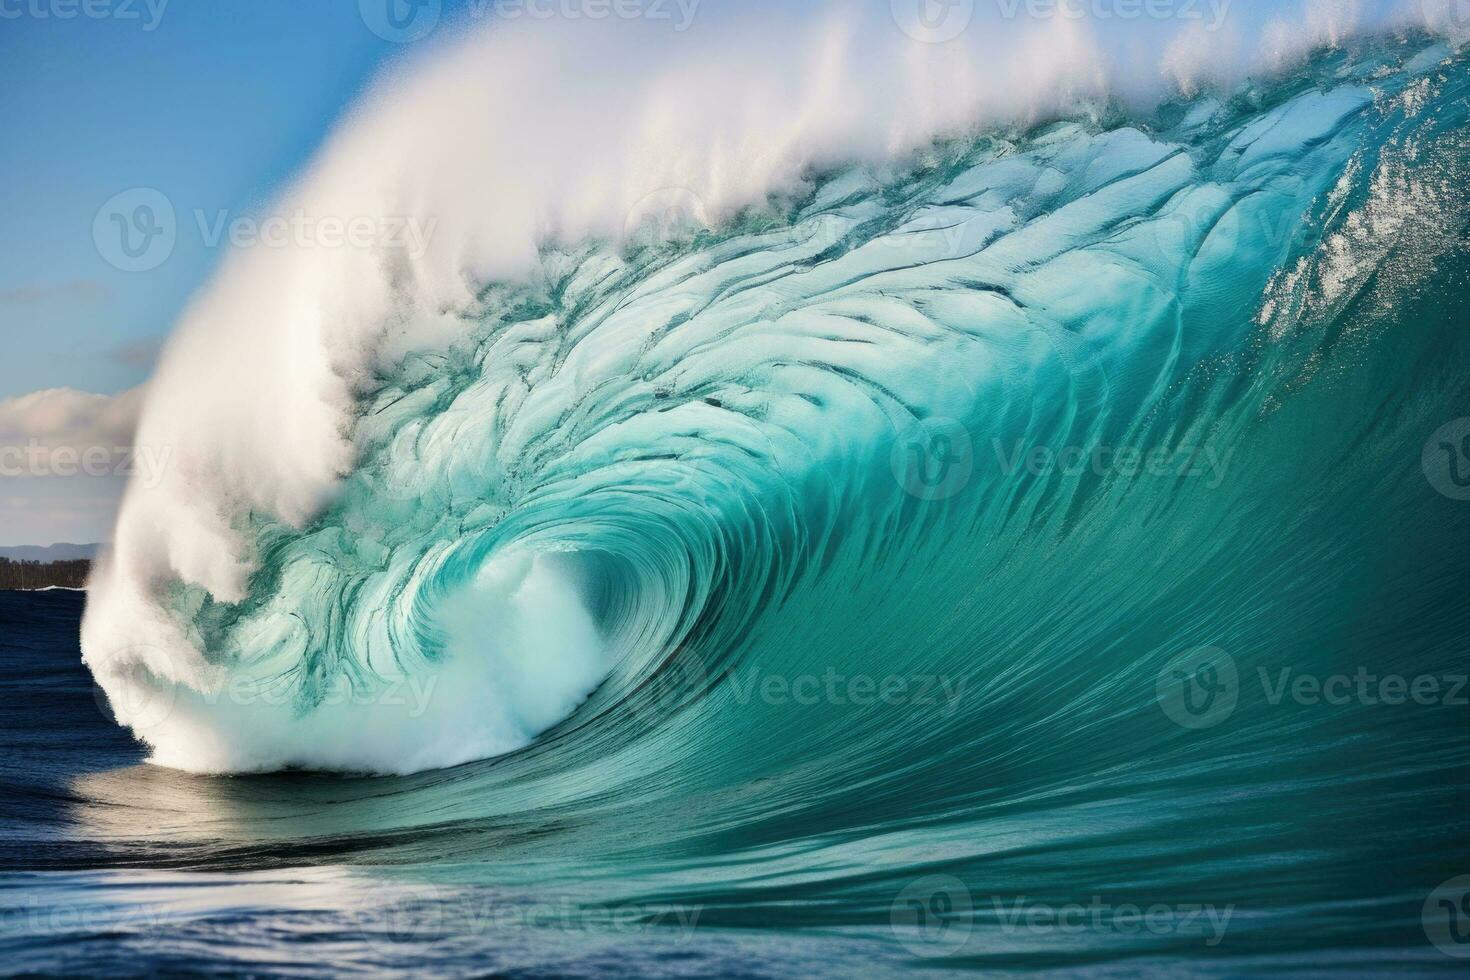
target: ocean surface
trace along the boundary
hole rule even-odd
[[[399,350],[357,394],[352,467],[325,508],[295,522],[253,508],[234,528],[252,556],[237,595],[108,568],[86,614],[78,593],[1,593],[0,970],[73,974],[187,972],[786,977],[1071,970],[1085,976],[1431,975],[1470,968],[1470,607],[1469,60],[1435,39],[1406,35],[1316,57],[1286,77],[1137,114],[1092,104],[1042,126],[945,140],[903,167],[837,167],[814,175],[805,193],[708,230],[621,250],[592,240],[545,251],[536,284],[487,283],[451,341]]]

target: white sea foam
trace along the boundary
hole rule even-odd
[[[424,247],[327,248],[297,241],[280,248],[238,248],[185,314],[147,390],[137,444],[167,448],[170,464],[161,478],[129,487],[111,549],[95,573],[83,635],[86,659],[110,693],[137,682],[209,691],[221,675],[160,599],[174,582],[200,587],[221,602],[239,601],[258,560],[242,525],[249,514],[300,526],[316,515],[354,464],[353,398],[374,365],[410,349],[439,344],[463,328],[455,313],[486,280],[534,275],[540,245],[593,237],[618,241],[680,222],[709,223],[799,188],[811,168],[852,160],[881,161],[913,151],[937,135],[987,123],[1033,120],[1119,91],[1135,98],[1237,78],[1252,66],[1280,67],[1315,45],[1340,43],[1358,28],[1410,14],[1367,10],[1351,0],[1313,0],[1263,25],[1258,18],[1229,19],[1215,46],[1193,21],[1146,26],[1056,17],[1006,18],[976,9],[972,26],[944,44],[914,39],[888,4],[795,13],[718,8],[710,0],[693,29],[676,33],[660,22],[567,20],[490,24],[451,38],[386,74],[333,134],[277,210],[321,219],[398,218],[430,232]],[[522,738],[581,695],[600,669],[591,636],[568,625],[566,682],[535,693],[516,680],[479,678],[506,697],[548,700],[552,707],[503,712],[504,725]],[[160,751],[159,760],[187,768],[223,767],[205,738],[180,728]],[[1412,4],[1413,16],[1437,24],[1449,15],[1433,5]]]

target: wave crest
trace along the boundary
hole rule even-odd
[[[841,602],[891,580],[869,612],[946,595],[967,577],[965,556],[936,554],[935,542],[1083,518],[1128,479],[1087,473],[1060,484],[1005,468],[1009,446],[1182,445],[1229,423],[1241,380],[1202,369],[1249,338],[1263,299],[1281,317],[1279,270],[1350,232],[1353,218],[1320,202],[1375,194],[1376,149],[1407,133],[1424,140],[1455,124],[1463,67],[1443,48],[1385,45],[1364,60],[1324,57],[1300,77],[1230,106],[1205,96],[1131,125],[1089,108],[1036,131],[957,135],[894,161],[891,152],[980,117],[968,61],[938,54],[874,104],[856,104],[855,34],[828,27],[814,63],[792,55],[798,92],[748,140],[738,101],[699,139],[688,129],[725,85],[663,99],[641,73],[622,80],[640,93],[644,124],[626,159],[662,165],[589,170],[581,161],[618,139],[593,98],[555,126],[583,126],[582,155],[532,178],[543,193],[513,206],[529,167],[487,141],[539,111],[484,88],[446,105],[434,97],[488,60],[511,76],[534,76],[546,43],[499,36],[453,51],[331,147],[299,194],[327,214],[426,208],[453,224],[425,256],[350,252],[240,256],[189,316],[151,391],[139,443],[170,445],[179,464],[158,486],[129,490],[112,556],[99,569],[83,634],[87,660],[118,709],[164,764],[205,772],[304,766],[400,773],[510,752],[594,698],[569,724],[628,721],[616,708],[648,699],[647,682],[676,659],[704,684],[754,649],[780,649],[771,611]],[[626,211],[669,185],[715,226],[626,240]],[[1077,77],[1056,69],[1028,97],[1050,86],[1075,102]],[[440,148],[439,186],[429,189],[415,167]],[[1393,247],[1356,254],[1370,271],[1389,261]],[[674,62],[686,77],[698,51]]]

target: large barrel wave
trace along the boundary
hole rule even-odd
[[[1271,694],[1298,674],[1455,675],[1463,659],[1466,508],[1464,295],[1470,61],[1440,40],[1412,34],[1319,54],[1281,77],[1138,111],[1087,101],[1042,124],[957,132],[890,161],[816,162],[784,193],[718,215],[701,190],[670,186],[633,210],[655,226],[544,243],[529,274],[484,279],[469,302],[433,310],[434,330],[389,317],[362,368],[320,398],[350,406],[330,493],[295,514],[240,494],[211,560],[234,589],[176,550],[160,564],[138,520],[100,575],[85,631],[88,664],[160,764],[208,773],[301,768],[418,776],[319,784],[375,863],[495,854],[498,880],[598,881],[596,896],[700,905],[705,924],[741,927],[780,909],[792,925],[822,930],[886,928],[897,887],[921,875],[1042,902],[1093,892],[1251,909],[1236,925],[1276,954],[1322,940],[1393,946],[1418,922],[1418,906],[1373,884],[1384,867],[1427,892],[1468,849],[1453,790],[1470,748],[1456,710],[1310,709]],[[311,854],[315,816],[256,799],[215,828],[223,838],[266,833]],[[1100,949],[1043,954],[1009,932],[977,960],[1139,953],[1149,935],[1094,935]],[[1173,702],[1172,677],[1198,681],[1205,701]],[[557,871],[536,855],[549,838],[572,860]]]

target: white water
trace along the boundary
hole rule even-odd
[[[467,663],[476,629],[522,635],[520,617],[556,613],[566,624],[549,673],[526,674],[517,643],[495,669],[459,662],[465,703],[407,727],[356,711],[350,726],[325,711],[303,725],[253,702],[231,722],[217,695],[221,677],[160,601],[172,581],[199,586],[222,602],[238,601],[258,560],[241,528],[246,515],[269,515],[297,527],[315,514],[354,465],[354,394],[372,367],[407,350],[439,345],[462,329],[455,314],[489,278],[535,275],[539,244],[593,237],[619,242],[676,212],[694,224],[712,224],[738,210],[799,189],[808,169],[850,160],[882,161],[908,154],[938,135],[986,123],[1030,120],[1117,91],[1159,93],[1237,78],[1251,65],[1282,67],[1315,44],[1339,42],[1368,19],[1362,4],[1315,0],[1268,24],[1202,40],[1195,24],[1149,32],[1146,43],[1117,44],[1108,25],[1064,18],[1008,20],[942,44],[920,43],[896,28],[886,4],[795,14],[706,8],[699,29],[677,35],[658,23],[617,21],[520,22],[476,30],[387,75],[335,132],[278,211],[324,218],[402,218],[428,233],[422,248],[279,248],[236,251],[187,312],[149,385],[137,444],[166,450],[172,463],[160,479],[129,487],[111,550],[94,577],[82,643],[87,661],[130,722],[130,688],[179,690],[169,735],[147,735],[159,762],[197,770],[241,765],[236,747],[218,744],[254,732],[246,764],[311,763],[297,747],[310,741],[346,764],[394,754],[392,746],[455,737],[466,716],[489,713],[465,759],[513,748],[567,712],[603,671],[594,631],[571,599],[532,570],[515,581],[538,585],[495,604],[506,583],[488,580],[480,591],[488,605],[458,617],[459,655]]]

